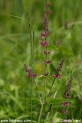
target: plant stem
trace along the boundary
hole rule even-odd
[[[40,115],[39,113],[38,123],[40,123],[40,121],[43,109],[43,104],[41,104]]]
[[[31,46],[31,66],[33,72],[33,42],[34,38],[32,34],[31,22],[30,15],[30,11],[29,13],[29,24],[30,22],[29,26],[30,34],[30,38],[31,44],[30,42]],[[31,123],[32,123],[32,101],[33,91],[33,87],[32,89],[33,85],[33,78],[32,76],[31,83]]]
[[[52,107],[52,104],[50,104],[50,105],[46,118],[44,122],[45,123],[47,122],[48,118],[49,115]]]
[[[39,99],[42,104],[42,102],[41,97],[37,86],[36,82],[34,81],[35,86],[38,93]]]
[[[44,101],[46,98],[46,87],[47,77],[45,77],[44,80]],[[45,64],[45,73],[47,73],[47,64]],[[48,56],[47,58],[47,54],[46,53],[45,60],[47,60]],[[47,0],[45,0],[45,6],[47,4]],[[44,41],[45,39],[45,43],[47,39],[46,36],[45,37]],[[47,45],[45,50],[46,50],[47,53]],[[45,31],[45,35],[46,35],[46,29]],[[47,7],[46,10],[44,11],[47,11]]]
[[[48,96],[50,95],[53,85],[54,85],[55,79],[54,79],[50,88]]]
[[[52,104],[50,104],[49,109],[47,113],[46,117],[44,121],[44,123],[46,123],[48,119],[52,106]],[[54,93],[54,97],[52,98],[55,98],[57,93],[57,91]],[[58,87],[58,89],[59,89],[59,88]]]

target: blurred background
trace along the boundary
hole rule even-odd
[[[43,19],[45,7],[44,6],[44,1],[40,0],[0,0],[0,119],[10,119],[8,118],[15,119],[30,119],[30,103],[31,83],[30,81],[27,77],[24,68],[24,63],[25,63],[30,67],[31,67],[30,60],[31,53],[29,52],[31,51],[30,46],[30,41],[29,24],[28,26],[29,20],[28,14],[30,10],[30,12],[32,27],[34,31],[34,69],[36,73],[38,73],[38,79],[36,79],[37,83],[40,92],[41,94],[44,90],[43,84],[42,82],[43,78],[39,78],[43,73],[44,69],[43,63],[44,59],[44,58],[41,46],[39,45],[40,39],[40,34],[43,28]],[[60,61],[64,54],[65,62],[61,73],[62,75],[61,79],[56,81],[56,83],[53,88],[52,93],[53,94],[62,82],[63,82],[63,84],[59,90],[57,94],[57,98],[55,99],[52,98],[53,96],[51,96],[47,103],[45,104],[44,111],[42,115],[42,122],[44,120],[48,110],[50,104],[52,103],[53,105],[48,122],[50,122],[50,119],[53,118],[55,123],[56,120],[62,118],[62,116],[60,113],[61,103],[63,99],[63,94],[65,87],[65,86],[69,79],[69,77],[72,71],[73,81],[71,90],[71,97],[70,102],[71,106],[69,108],[69,113],[68,118],[71,119],[81,119],[82,115],[82,76],[81,78],[82,70],[82,13],[82,1],[80,0],[51,0],[53,1],[49,1],[51,5],[50,8],[52,10],[52,14],[49,17],[49,27],[50,31],[49,44],[50,44],[49,49],[51,52],[50,58],[51,60],[51,64],[49,68],[50,73],[53,74],[55,73],[55,70],[60,62]],[[33,87],[33,118],[36,122],[37,121],[39,109],[40,107],[40,101],[39,103],[37,92],[34,86]],[[47,89],[47,93],[49,90],[49,88],[53,79],[52,78],[48,78]]]

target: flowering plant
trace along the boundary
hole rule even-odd
[[[32,40],[33,42],[31,31],[32,31],[31,28],[31,23],[29,27],[30,27],[30,31],[31,43],[31,63],[32,69],[29,69],[26,64],[25,62],[24,67],[27,74],[27,77],[32,80],[32,86],[34,81],[34,84],[38,93],[38,97],[40,102],[40,108],[38,116],[38,118],[37,122],[40,123],[42,120],[42,116],[45,105],[47,102],[48,97],[51,97],[52,90],[54,85],[55,80],[57,79],[61,79],[62,75],[61,76],[61,71],[63,66],[64,60],[64,56],[62,57],[58,66],[59,67],[56,67],[55,73],[52,75],[51,75],[49,70],[48,69],[49,65],[53,62],[49,59],[49,54],[50,56],[51,52],[48,48],[50,44],[49,43],[49,39],[48,37],[50,36],[49,23],[49,19],[48,17],[50,13],[51,15],[52,11],[49,9],[50,5],[48,2],[48,0],[45,0],[45,9],[43,21],[43,30],[40,35],[40,45],[41,45],[44,57],[44,59],[43,64],[45,68],[44,72],[42,76],[44,77],[43,84],[44,82],[44,90],[42,95],[39,91],[39,90],[36,80],[38,77],[39,79],[38,74],[39,73],[34,73],[33,64],[33,44]],[[65,91],[64,98],[68,99],[69,97],[70,99],[70,90],[72,79],[71,77],[70,80]],[[48,76],[50,76],[54,79],[53,80],[50,87],[49,88],[47,93],[47,87],[46,89],[48,78]],[[49,114],[51,111],[51,109],[53,105],[51,104],[50,103],[49,110],[47,112],[46,117],[45,115],[44,123],[46,123],[48,119],[49,115]],[[68,113],[68,112],[69,111],[64,109],[60,111],[62,115],[63,114],[65,115],[64,119],[65,119]],[[66,102],[62,102],[62,107],[66,107],[66,109],[69,105],[69,102],[65,101]],[[32,106],[31,109],[31,123],[33,119],[32,118]],[[56,95],[55,94],[53,98],[55,98]],[[31,105],[32,103],[32,97],[31,99]],[[51,121],[52,123],[52,120]]]

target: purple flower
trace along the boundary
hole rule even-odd
[[[33,74],[32,71],[32,69],[27,69],[29,68],[25,65],[27,64],[24,64],[24,67],[28,77],[29,79],[31,77],[36,78],[37,74]]]
[[[70,92],[72,91],[70,91],[72,80],[72,78],[70,78],[70,79],[67,85],[66,84],[66,89],[64,93],[65,93],[64,96],[64,98],[68,99],[69,97],[70,99]]]
[[[65,58],[62,58],[60,63],[57,69],[56,68],[57,72],[60,72],[63,65],[64,59]]]
[[[26,65],[25,63],[24,65],[25,71],[28,72],[29,72],[29,70],[27,66]]]
[[[70,104],[67,102],[62,102],[62,106],[68,106]]]
[[[37,74],[34,74],[32,75],[34,79],[35,78],[37,77]]]
[[[57,73],[58,74],[53,75],[53,77],[57,78],[61,78],[61,75]]]
[[[48,42],[47,41],[43,41],[39,43],[42,45],[40,46],[44,47],[48,46]]]
[[[32,73],[28,72],[30,73],[27,74],[28,78],[32,77]]]
[[[41,33],[41,36],[44,37],[48,37],[49,33],[47,32],[45,33]]]

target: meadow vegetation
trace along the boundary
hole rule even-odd
[[[44,0],[0,0],[0,119],[13,119],[22,120],[26,119],[28,123],[33,122],[39,123],[38,118],[40,119],[40,123],[53,123],[57,123],[57,120],[64,118],[60,112],[62,108],[62,102],[65,101],[63,96],[66,86],[70,79],[70,75],[73,78],[71,88],[71,95],[69,100],[67,101],[71,104],[68,107],[68,112],[67,118],[70,119],[78,119],[78,120],[82,118],[82,61],[82,7],[82,0],[53,0],[49,1],[50,5],[50,9],[53,13],[49,15],[49,25],[50,35],[48,39],[49,41],[49,46],[48,48],[50,52],[49,58],[51,62],[48,68],[50,75],[47,79],[46,86],[46,93],[44,87],[44,79],[43,75],[45,68],[43,63],[45,58],[43,54],[43,50],[40,43],[40,35],[43,28],[43,20],[45,8],[44,5]],[[33,69],[36,74],[37,72],[36,83],[32,83],[30,78],[28,78],[24,68],[25,63],[31,70],[32,64],[31,65],[32,55],[33,55]],[[56,79],[49,96],[47,96],[49,92],[51,85],[53,81],[53,76],[56,72],[56,70],[60,63],[62,58],[64,58],[64,63],[62,67],[61,73],[61,77]],[[29,23],[29,11],[30,13],[30,18],[33,35],[33,54],[31,52],[31,43]],[[40,117],[41,107],[41,103],[38,96],[39,92],[43,100],[46,94],[46,100]],[[45,121],[50,105],[52,105],[47,121]],[[36,88],[35,84],[37,84],[38,90],[38,92]],[[55,98],[52,97],[56,94]],[[32,122],[31,121],[32,118]]]

